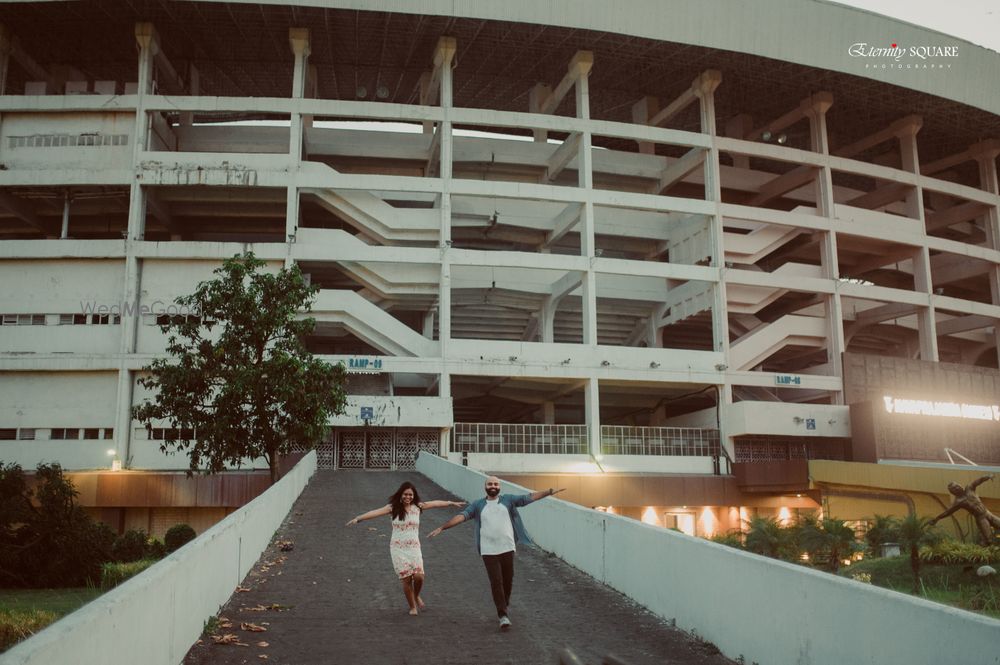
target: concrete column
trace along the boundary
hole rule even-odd
[[[645,96],[632,105],[632,119],[633,123],[643,125],[648,125],[650,119],[656,115],[660,110],[660,104],[658,98],[650,96]],[[638,141],[638,150],[640,154],[655,154],[655,143],[650,141]]]
[[[541,83],[537,83],[529,93],[529,112],[537,114],[541,112],[541,108],[545,101],[552,93],[551,87]],[[532,129],[533,137],[535,142],[547,142],[547,131],[543,129]]]
[[[12,36],[8,28],[4,24],[0,23],[0,95],[7,94],[7,88],[6,84],[8,75],[10,58],[13,48],[13,43]]]
[[[68,188],[64,193],[64,203],[60,239],[67,239],[69,230],[70,210],[71,199]]]
[[[924,360],[939,361],[936,328],[936,319],[933,294],[933,284],[927,247],[919,248],[913,258],[915,292],[927,294],[928,305],[917,310],[920,359]],[[914,121],[905,125],[898,136],[903,170],[919,175],[920,169],[916,137],[921,127],[922,122],[915,118]],[[907,215],[919,221],[922,230],[926,224],[922,188],[919,184],[907,196],[905,200]]]
[[[553,302],[550,298],[546,298],[543,302],[540,314],[540,321],[541,341],[544,343],[554,343],[554,319],[557,303]]]
[[[754,130],[752,117],[747,114],[739,114],[729,119],[725,125],[725,136],[738,139],[745,139],[750,132]],[[734,167],[745,169],[750,169],[750,159],[748,155],[731,155]]]
[[[1000,184],[998,180],[997,157],[1000,152],[1000,148],[994,143],[980,149],[976,158],[979,170],[981,189],[994,195],[1000,195]],[[989,208],[985,216],[985,227],[988,247],[994,250],[1000,250],[1000,210],[996,204]],[[1000,305],[1000,265],[994,264],[990,267],[988,275],[991,293],[991,302],[995,305]],[[994,334],[994,343],[997,349],[998,365],[1000,365],[1000,324],[993,326]]]
[[[4,24],[0,23],[0,95],[7,95],[7,80],[13,44],[12,36],[9,30]],[[0,144],[0,155],[3,155],[4,149]],[[2,128],[2,114],[0,114],[0,128]]]
[[[188,64],[188,74],[187,91],[190,96],[198,96],[200,92],[200,76],[198,71],[193,64]],[[179,125],[189,127],[193,125],[194,116],[193,112],[184,112],[180,114]]]
[[[839,257],[836,234],[832,229],[822,233],[820,245],[821,261],[824,276],[833,283],[834,292],[826,297],[825,308],[827,328],[827,359],[829,366],[828,375],[843,377],[843,365],[842,356],[846,346],[844,334],[842,302],[839,290]],[[810,144],[813,151],[823,155],[829,155],[829,141],[825,116],[834,101],[831,94],[819,93],[803,102],[803,110],[810,123]],[[830,219],[834,218],[835,210],[831,168],[825,163],[817,175],[815,186],[817,215]],[[836,404],[844,404],[844,395],[842,389],[832,397]]]
[[[719,209],[721,201],[721,187],[719,153],[715,140],[717,133],[714,103],[714,92],[722,81],[721,72],[710,70],[697,77],[691,87],[699,100],[701,132],[709,137],[712,142],[703,165],[705,200],[714,203],[714,212],[711,219],[713,250],[712,265],[720,271],[715,287],[715,300],[713,308],[713,349],[722,353],[724,359],[721,369],[718,387],[719,395],[719,413],[720,443],[727,451],[730,457],[734,458],[734,441],[728,434],[726,419],[727,407],[732,404],[732,387],[727,373],[729,354],[728,304],[726,292],[724,230],[722,215]]]
[[[289,44],[294,57],[293,79],[291,93],[291,99],[303,99],[307,75],[308,59],[311,49],[309,30],[304,28],[289,28]],[[292,250],[297,235],[300,211],[300,200],[297,183],[294,178],[286,191],[286,239],[288,252],[285,259],[285,267],[289,268],[293,265]],[[289,148],[289,173],[297,173],[303,154],[303,116],[297,108],[290,115]]]
[[[542,415],[543,423],[550,425],[555,424],[555,406],[554,402],[544,402],[542,405]]]
[[[590,257],[590,266],[583,276],[582,285],[582,312],[583,344],[588,345],[598,344],[597,329],[597,275],[593,268],[596,253],[594,208],[592,199],[593,181],[592,134],[589,130],[583,130],[578,150],[578,187],[587,194],[580,219],[581,255]],[[592,67],[592,61],[588,55],[582,58],[579,52],[570,63],[570,72],[575,75],[576,106],[577,117],[582,120],[590,120],[589,101],[589,74]]]
[[[439,70],[440,84],[440,102],[443,118],[437,130],[440,134],[439,153],[439,171],[441,183],[440,204],[440,236],[439,245],[441,256],[439,295],[439,339],[442,362],[446,364],[449,352],[448,347],[451,336],[451,276],[450,263],[452,202],[451,197],[451,183],[453,172],[453,146],[451,112],[453,105],[453,88],[452,65],[457,47],[457,41],[451,37],[441,37],[438,41],[434,57],[434,66]],[[451,399],[451,379],[443,366],[439,381],[439,396]]]
[[[584,388],[585,392],[585,422],[588,428],[589,450],[591,455],[596,457],[601,454],[600,418],[599,387],[599,382],[595,377],[587,380]]]
[[[117,457],[122,460],[123,467],[128,465],[131,452],[132,424],[131,406],[133,397],[134,377],[126,362],[122,361],[119,366],[116,396],[116,410],[114,428],[114,444]],[[123,325],[125,318],[123,313]]]

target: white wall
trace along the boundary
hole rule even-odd
[[[316,470],[315,453],[309,453],[293,470],[267,491],[214,526],[190,543],[132,579],[117,587],[5,653],[0,659],[5,665],[51,665],[66,663],[85,665],[177,665],[201,634],[205,620],[216,613],[254,564]]]
[[[75,112],[41,114],[5,113],[0,131],[0,139],[3,143],[4,163],[11,169],[49,169],[55,161],[63,168],[89,168],[97,172],[128,168],[132,157],[132,136],[135,126],[135,115],[131,113],[96,113]],[[125,145],[106,145],[54,147],[10,146],[10,137],[29,137],[39,135],[66,135],[77,137],[82,134],[95,134],[101,136],[126,136]]]
[[[119,260],[30,260],[4,259],[0,266],[0,313],[58,313],[71,314],[84,313],[84,307],[91,303],[112,305],[120,303],[124,292],[124,263]]]
[[[48,428],[53,427],[99,427],[110,428],[115,426],[115,405],[117,385],[117,372],[19,372],[0,374],[0,427]]]
[[[369,426],[388,427],[393,426],[450,428],[453,423],[452,404],[451,399],[431,397],[362,395],[352,395],[347,398],[345,412],[341,415],[332,417],[328,422],[333,426],[353,427],[366,425],[361,416],[361,407],[372,407],[373,417],[368,421]]]
[[[765,664],[818,664],[923,665],[1000,663],[997,639],[1000,634],[1000,621],[817,571],[741,551],[618,516],[602,513],[559,500],[547,499],[520,511],[528,531],[538,545],[663,617],[715,644],[730,658]],[[441,486],[468,501],[483,496],[484,475],[434,456],[420,454],[416,469]],[[524,488],[505,483],[503,491],[526,492]]]

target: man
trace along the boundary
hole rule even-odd
[[[493,476],[486,479],[485,487],[486,497],[470,503],[463,512],[456,515],[443,525],[430,533],[429,538],[435,537],[443,531],[470,519],[476,520],[476,546],[483,560],[490,582],[493,599],[496,607],[500,630],[506,631],[512,626],[506,610],[511,596],[513,573],[513,558],[517,543],[532,544],[525,530],[517,509],[545,497],[561,492],[565,488],[544,490],[525,495],[500,495],[500,479]]]
[[[983,544],[990,545],[993,541],[993,527],[1000,529],[1000,518],[990,512],[976,494],[976,487],[994,478],[992,474],[976,479],[964,488],[956,482],[948,482],[949,492],[955,497],[951,506],[939,515],[931,520],[931,525],[963,508],[973,515],[979,528]]]

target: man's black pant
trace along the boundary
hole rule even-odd
[[[497,555],[483,555],[482,558],[490,580],[492,596],[496,607],[498,617],[506,616],[512,588],[514,552],[510,551]]]

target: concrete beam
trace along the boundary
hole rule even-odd
[[[944,210],[927,215],[926,230],[930,232],[951,226],[958,223],[972,221],[988,212],[992,206],[980,202],[970,201],[950,207]]]
[[[579,147],[582,135],[578,132],[574,132],[568,136],[561,146],[550,156],[547,166],[547,180],[550,182],[554,181],[559,175],[579,153]]]
[[[963,333],[990,327],[997,327],[999,322],[994,318],[981,315],[969,315],[938,322],[936,326],[938,336]]]
[[[894,122],[888,127],[834,151],[834,156],[849,158],[888,140],[918,132],[922,125],[922,118],[918,115],[908,115]]]
[[[661,194],[671,186],[684,178],[692,172],[702,166],[708,153],[705,149],[695,146],[686,153],[663,170],[657,183],[650,192],[654,194]]]
[[[561,213],[554,219],[554,227],[552,231],[546,234],[545,240],[540,247],[545,249],[550,247],[571,230],[580,220],[583,210],[583,204],[577,203],[571,203],[565,207]]]
[[[750,200],[748,206],[760,206],[771,200],[805,185],[814,179],[819,167],[811,165],[803,165],[794,168],[786,173],[776,177],[761,186],[757,195]]]
[[[748,140],[759,140],[765,132],[772,133],[779,132],[810,116],[814,113],[824,113],[833,105],[833,94],[828,92],[818,92],[801,101],[796,107],[786,113],[754,130],[744,137]]]
[[[443,67],[450,67],[457,50],[457,40],[453,37],[443,36],[438,39],[433,56],[433,68],[425,87],[422,87],[421,96],[421,104],[430,105],[438,103]]]
[[[580,50],[574,55],[569,64],[566,73],[563,78],[553,91],[540,106],[539,113],[547,115],[553,113],[579,78],[589,75],[593,65],[593,52]]]
[[[650,119],[648,124],[655,127],[663,125],[685,109],[692,103],[699,98],[699,94],[706,92],[710,87],[712,91],[722,80],[721,72],[714,70],[707,70],[693,80],[692,85]]]

